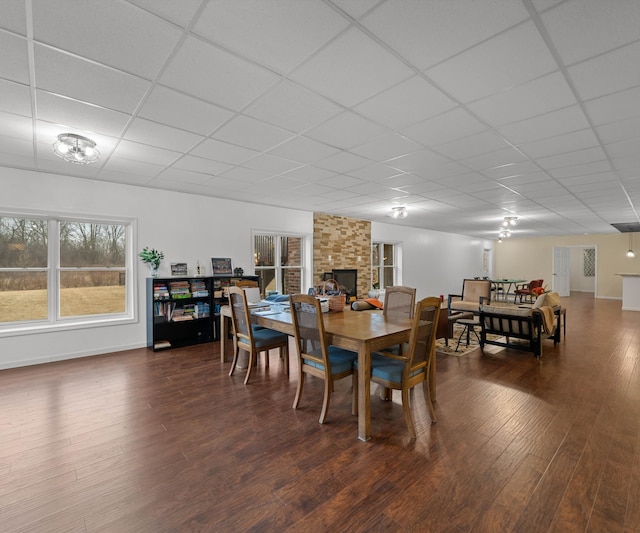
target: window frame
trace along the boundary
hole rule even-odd
[[[47,280],[47,318],[0,323],[0,338],[13,336],[128,324],[138,322],[138,311],[137,290],[138,284],[134,250],[136,249],[137,219],[129,217],[98,216],[89,214],[72,214],[61,212],[50,212],[22,210],[19,211],[0,209],[0,216],[4,217],[46,220],[48,237],[47,260],[47,267],[21,268],[0,268],[0,273],[14,271],[39,271],[46,272]],[[125,264],[123,270],[125,274],[125,312],[119,313],[66,317],[59,316],[60,296],[60,272],[82,270],[82,268],[60,267],[60,241],[59,228],[62,221],[75,223],[121,225],[125,230]],[[86,267],[86,269],[96,271],[102,268]]]
[[[387,286],[401,285],[399,262],[400,263],[401,252],[400,243],[394,242],[377,241],[372,240],[371,245],[371,268],[372,272],[371,281],[371,289],[373,290],[384,291]],[[393,250],[392,265],[384,265],[384,253],[378,253],[378,263],[374,265],[374,248],[376,245],[383,250],[385,246],[392,246]],[[384,269],[391,269],[393,281],[391,285],[381,286],[381,281],[385,279],[384,273]],[[373,272],[376,268],[378,272],[378,289],[373,289]]]
[[[306,263],[308,240],[308,235],[304,234],[285,232],[261,230],[253,230],[251,237],[251,257],[256,258],[256,237],[261,236],[273,237],[276,244],[276,248],[274,252],[275,258],[280,257],[280,252],[281,238],[299,238],[301,241],[300,260],[300,266],[284,266],[277,264],[270,266],[257,266],[254,259],[254,268],[255,274],[259,276],[259,271],[273,269],[275,270],[275,284],[277,288],[283,286],[283,270],[296,268],[300,270],[300,288],[304,293],[305,281],[307,274],[305,265]],[[261,287],[261,293],[265,296],[266,287]]]

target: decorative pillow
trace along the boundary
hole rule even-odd
[[[544,305],[547,306],[554,307],[559,305],[560,301],[558,292],[554,291],[552,291],[545,294],[546,297]]]
[[[371,304],[365,300],[357,300],[353,302],[352,302],[351,306],[352,310],[359,311],[375,309],[375,307]]]
[[[543,306],[546,299],[546,293],[542,293],[544,294],[539,295],[534,303],[532,307],[533,309],[537,309]]]

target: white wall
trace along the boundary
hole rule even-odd
[[[372,222],[372,241],[401,243],[403,252],[402,276],[401,284],[417,288],[417,299],[442,294],[446,298],[448,294],[461,294],[463,278],[483,277],[491,274],[483,272],[483,249],[493,249],[493,242],[460,235],[381,223]]]
[[[84,214],[136,218],[138,233],[134,248],[136,253],[146,245],[165,251],[165,258],[159,271],[160,276],[169,275],[171,262],[187,262],[191,270],[198,259],[207,266],[206,274],[211,274],[210,257],[232,257],[234,267],[242,267],[247,275],[254,272],[251,254],[251,232],[256,229],[303,233],[312,236],[313,221],[311,212],[270,207],[84,179],[79,179],[50,174],[0,168],[0,209],[27,210],[32,213],[57,211],[72,214]],[[137,297],[138,322],[134,324],[0,337],[0,368],[4,368],[129,349],[146,346],[145,303],[145,280],[149,271],[140,261],[136,261],[138,286]],[[310,254],[306,259],[309,265],[311,261]]]
[[[251,236],[253,230],[278,231],[308,235],[311,243],[313,230],[313,213],[291,209],[277,208],[106,182],[4,168],[0,167],[0,209],[44,213],[56,212],[133,218],[137,219],[136,253],[146,245],[164,251],[165,259],[160,269],[160,276],[168,275],[170,262],[187,262],[191,269],[198,260],[207,267],[206,273],[211,274],[210,257],[232,257],[233,267],[242,267],[246,275],[254,272],[251,254]],[[372,239],[402,244],[403,254],[402,283],[417,287],[418,297],[460,292],[463,277],[482,276],[482,249],[491,246],[485,242],[463,236],[379,223],[372,223]],[[0,369],[124,350],[146,346],[145,281],[148,271],[141,262],[136,261],[137,297],[137,323],[131,324],[0,337]],[[310,248],[305,258],[309,267],[305,287],[310,285],[312,260]]]

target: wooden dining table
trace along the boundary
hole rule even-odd
[[[370,416],[370,395],[371,353],[388,347],[408,341],[411,328],[411,320],[407,318],[389,318],[384,316],[382,311],[366,311],[362,312],[347,310],[342,312],[323,313],[325,330],[328,343],[358,353],[358,439],[365,441],[371,439]],[[287,311],[269,314],[252,313],[252,322],[259,325],[294,336],[294,331],[291,314]],[[226,318],[230,316],[230,309],[224,305],[221,309],[221,361],[225,360],[224,346],[227,335]]]

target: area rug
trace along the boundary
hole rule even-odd
[[[448,342],[448,346],[445,345],[445,339],[436,339],[436,352],[459,357],[468,355],[479,348],[479,342],[477,337],[472,332],[470,335],[470,342],[468,346],[466,344],[466,331],[462,338],[457,352],[456,347],[459,338],[463,331],[463,326],[454,323],[453,335]],[[493,340],[501,338],[500,336],[494,335],[487,335],[487,338]],[[479,327],[475,331],[480,335]]]

